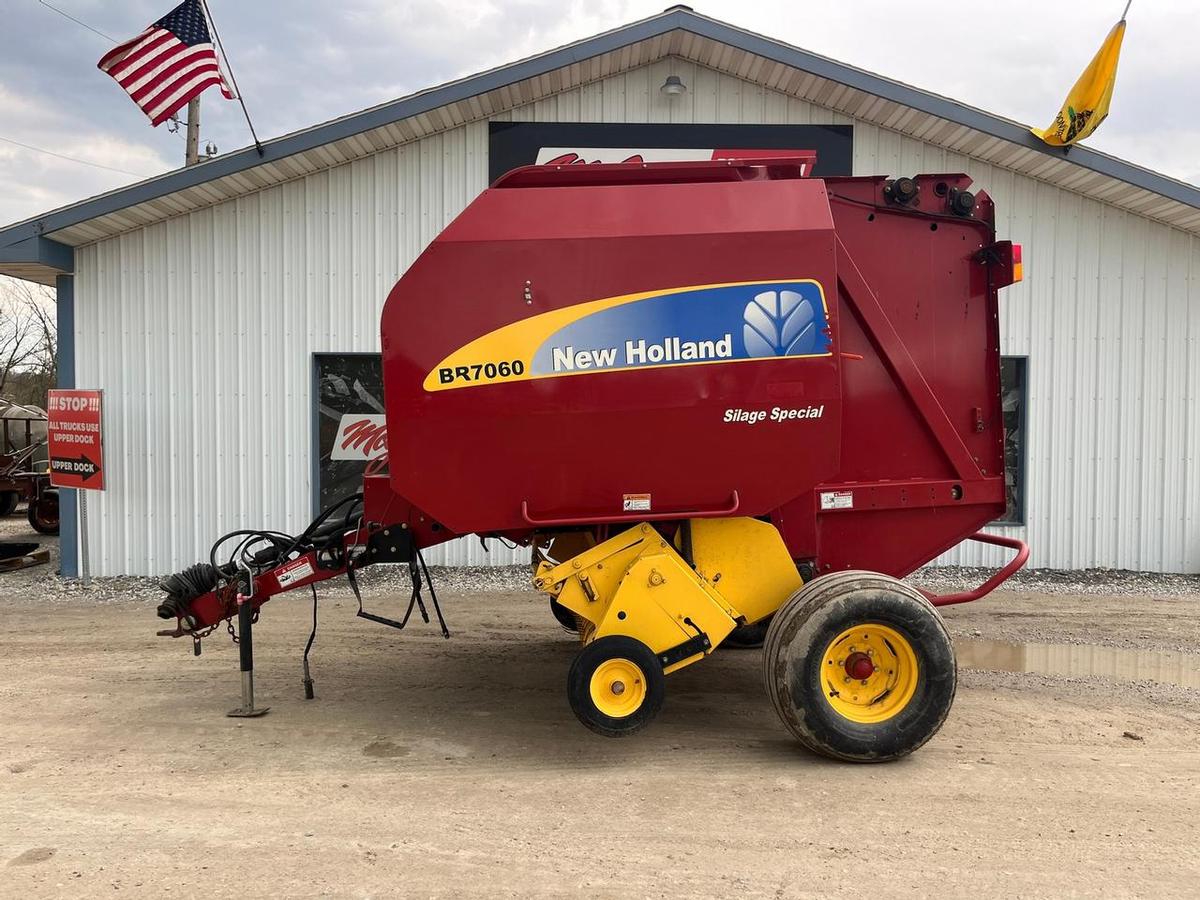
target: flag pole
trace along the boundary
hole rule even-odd
[[[229,73],[233,89],[241,106],[259,156],[264,156],[264,149],[257,136],[245,104],[229,59],[225,51],[216,26],[215,21],[208,6],[207,0],[201,0],[208,23],[216,42],[222,58]]]
[[[185,166],[191,166],[199,163],[199,152],[200,98],[198,94],[189,101],[187,109],[186,136]]]
[[[1125,21],[1128,12],[1132,4],[1132,0],[1127,0],[1127,3],[1121,17],[1121,21]]]

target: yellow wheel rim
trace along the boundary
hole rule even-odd
[[[911,702],[917,687],[919,669],[916,654],[909,640],[891,627],[876,623],[866,623],[843,631],[827,647],[822,657],[820,678],[824,696],[837,713],[854,722],[871,724],[885,721],[899,714]]]
[[[590,681],[590,693],[593,704],[600,713],[612,718],[623,718],[633,714],[642,706],[647,692],[646,679],[640,667],[632,661],[622,658],[614,658],[601,663],[594,672]]]

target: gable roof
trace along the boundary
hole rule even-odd
[[[1064,151],[1046,146],[1021,124],[695,13],[689,7],[675,6],[659,14],[565,46],[265,142],[262,157],[251,147],[127,186],[0,229],[0,273],[52,282],[54,273],[69,270],[70,247],[84,244],[315,172],[552,95],[668,56],[686,59],[868,122],[1083,194],[1200,235],[1200,188],[1083,146]]]

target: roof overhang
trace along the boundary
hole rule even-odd
[[[1200,235],[1200,188],[1079,145],[1065,151],[1048,147],[1021,124],[697,14],[685,7],[674,7],[658,15],[585,40],[266,142],[261,156],[251,147],[76,203],[0,230],[0,274],[61,272],[43,259],[65,257],[41,241],[68,247],[89,243],[356,159],[550,96],[667,57],[678,57],[841,112],[850,116],[1059,186]]]
[[[53,286],[59,275],[72,273],[74,269],[74,248],[45,237],[35,235],[10,243],[0,242],[0,274]]]

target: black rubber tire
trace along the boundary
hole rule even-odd
[[[551,597],[550,602],[551,611],[554,617],[564,629],[572,633],[578,634],[580,630],[578,616],[573,612],[558,602],[555,598]]]
[[[17,491],[5,491],[0,493],[0,517],[6,517],[12,515],[16,509],[20,498]]]
[[[897,759],[915,751],[936,734],[950,711],[956,691],[957,669],[951,640],[939,614],[926,598],[908,584],[877,572],[847,571],[818,578],[801,588],[777,611],[768,630],[763,657],[765,688],[781,721],[806,748],[821,755],[852,762],[879,762]],[[876,723],[858,723],[840,715],[825,698],[821,662],[826,647],[845,629],[866,623],[881,623],[905,635],[917,656],[917,685],[911,701],[892,718]]]
[[[568,674],[567,693],[572,710],[581,723],[595,733],[608,737],[626,737],[643,729],[656,717],[662,706],[665,695],[665,679],[660,662],[650,648],[634,638],[618,635],[610,635],[596,640],[585,646],[573,661]],[[603,713],[594,705],[590,690],[592,675],[603,662],[616,658],[623,658],[637,664],[646,678],[646,696],[640,707],[628,716],[616,719]]]
[[[723,640],[721,646],[733,649],[757,649],[763,646],[771,619],[770,617],[755,623],[737,627]]]
[[[42,497],[29,501],[27,512],[27,519],[31,527],[40,534],[49,535],[58,535],[60,530],[60,520],[57,490],[48,490],[43,492]]]

